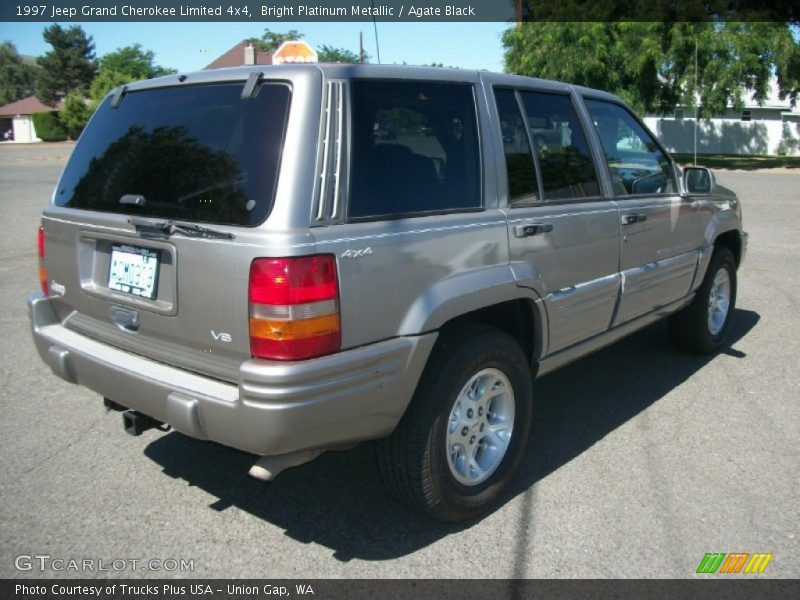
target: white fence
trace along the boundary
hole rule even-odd
[[[718,118],[709,120],[701,119],[697,121],[697,154],[770,155],[800,155],[800,121],[760,120],[746,121]],[[651,117],[647,117],[643,120],[670,152],[683,153],[694,153],[695,119],[686,118],[682,119]]]

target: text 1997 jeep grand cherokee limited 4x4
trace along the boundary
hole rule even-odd
[[[33,333],[40,356],[58,376],[101,393],[109,407],[120,409],[132,434],[163,423],[192,437],[232,446],[260,456],[250,473],[265,480],[326,450],[375,439],[381,473],[397,497],[435,517],[453,521],[474,518],[498,498],[520,462],[530,431],[533,379],[668,315],[675,343],[690,352],[712,353],[724,343],[736,297],[736,273],[747,249],[738,199],[702,168],[679,169],[637,117],[615,96],[598,91],[524,77],[455,70],[357,65],[308,65],[225,69],[157,79],[121,87],[105,99],[78,142],[43,215],[39,238],[41,292],[29,298]]]

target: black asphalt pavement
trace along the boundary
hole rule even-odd
[[[37,357],[29,332],[25,296],[37,288],[36,229],[41,208],[48,201],[70,145],[0,146],[0,577],[143,576],[305,578],[697,577],[695,570],[707,552],[769,552],[774,556],[762,578],[800,578],[800,317],[800,171],[717,172],[719,181],[741,195],[750,249],[739,276],[739,295],[730,345],[711,359],[683,355],[670,345],[663,322],[535,382],[535,414],[529,449],[515,484],[494,513],[468,527],[438,525],[405,510],[383,491],[369,443],[346,452],[325,454],[314,462],[285,472],[272,484],[262,484],[246,476],[254,458],[240,452],[173,433],[150,431],[136,438],[124,434],[119,413],[106,413],[97,394],[57,379]],[[52,559],[126,560],[123,570],[106,572],[55,570]]]

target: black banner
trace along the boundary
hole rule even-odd
[[[422,4],[390,0],[214,0],[52,0],[41,4],[17,2],[2,5],[2,21],[62,21],[67,22],[90,21],[226,21],[312,22],[393,21],[400,22],[429,21],[513,21],[517,12],[516,3],[505,0],[450,0],[443,2],[427,0]]]
[[[707,21],[716,20],[739,21],[798,21],[798,4],[788,0],[424,0],[418,3],[407,0],[42,0],[14,0],[0,5],[0,21],[83,22],[139,21],[190,22],[242,22],[348,22],[369,21],[394,22],[475,22],[574,21]]]
[[[593,599],[645,598],[654,600],[690,597],[694,600],[743,599],[751,600],[800,597],[800,582],[796,580],[774,580],[748,579],[732,576],[726,579],[648,580],[330,580],[105,580],[0,580],[0,598],[7,600],[181,600],[189,599],[230,600],[255,599],[272,600],[305,598],[311,600],[421,600],[428,599],[443,600],[548,598],[553,599]]]

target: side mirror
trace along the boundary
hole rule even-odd
[[[710,194],[715,186],[715,178],[711,170],[705,167],[692,167],[683,168],[683,177],[684,189],[687,194],[695,194],[706,195]]]

